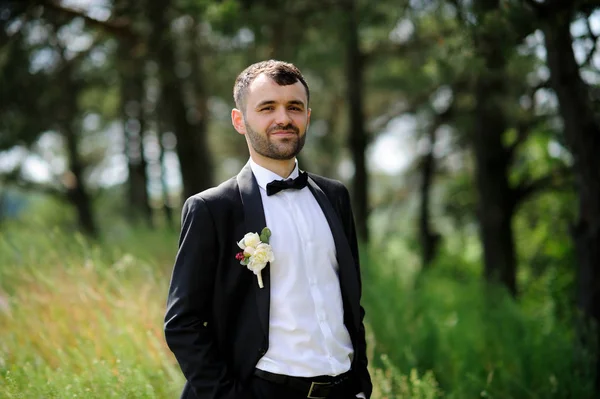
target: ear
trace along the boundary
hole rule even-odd
[[[311,108],[308,108],[307,113],[307,129],[310,124]]]
[[[242,112],[236,108],[233,108],[231,114],[232,124],[236,131],[240,134],[244,135],[246,134],[246,130],[245,126],[244,119]]]

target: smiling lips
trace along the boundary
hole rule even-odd
[[[296,132],[294,131],[286,131],[278,130],[280,131],[275,131],[271,133],[271,135],[278,136],[287,136],[296,135]]]
[[[299,129],[295,127],[295,126],[291,124],[286,124],[288,125],[276,125],[271,129],[268,132],[269,135],[277,136],[281,137],[298,135],[299,133]]]

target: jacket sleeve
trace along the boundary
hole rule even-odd
[[[372,391],[372,384],[368,368],[368,362],[366,348],[366,341],[364,323],[365,310],[360,302],[362,294],[362,288],[359,253],[354,219],[350,197],[348,190],[343,186],[342,188],[343,192],[342,199],[346,212],[343,213],[343,224],[353,257],[356,263],[357,274],[359,279],[359,289],[358,296],[360,308],[360,321],[359,330],[357,336],[357,347],[355,351],[357,370],[360,380],[361,390],[367,398],[370,398]]]
[[[218,350],[210,324],[215,272],[217,264],[218,245],[214,221],[204,200],[199,197],[191,197],[185,202],[182,213],[182,225],[178,249],[172,274],[168,296],[164,327],[167,344],[175,356],[185,377],[196,395],[200,399],[246,399],[248,395],[234,380]]]

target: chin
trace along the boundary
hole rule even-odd
[[[272,159],[283,160],[291,160],[295,158],[297,154],[289,155],[278,155]]]

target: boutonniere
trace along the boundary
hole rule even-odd
[[[257,276],[259,287],[264,288],[261,273],[261,272],[268,262],[272,262],[275,260],[269,241],[272,232],[266,227],[261,231],[261,234],[255,233],[247,233],[237,244],[242,251],[236,254],[236,259],[240,261],[240,264],[245,266]]]

